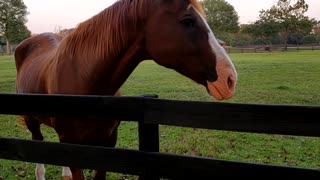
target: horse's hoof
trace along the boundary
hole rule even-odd
[[[72,180],[72,177],[70,176],[63,176],[63,180]]]

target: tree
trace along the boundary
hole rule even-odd
[[[314,44],[318,43],[317,38],[317,36],[313,35],[308,35],[304,37],[302,41],[303,41],[303,44]]]
[[[25,25],[21,22],[14,22],[16,23],[12,23],[11,27],[10,25],[7,32],[7,38],[8,38],[10,43],[18,44],[19,43],[26,38],[31,36],[31,33]]]
[[[4,36],[5,40],[6,40],[7,50],[7,54],[10,54],[10,43],[12,43],[28,34],[29,31],[27,29],[25,25],[26,21],[27,21],[26,16],[28,12],[27,13],[27,8],[23,1],[21,0],[1,0],[0,3],[0,35]],[[22,32],[22,36],[19,38],[16,38],[21,35]]]
[[[316,41],[319,45],[320,43],[320,21],[318,21],[314,26],[312,31],[312,35],[313,33],[316,39]]]
[[[272,6],[270,9],[266,10],[262,10],[260,13],[260,18],[272,19],[276,22],[279,23],[280,32],[280,36],[281,36],[285,46],[285,50],[287,50],[287,44],[288,38],[291,33],[295,33],[308,34],[312,31],[312,28],[316,22],[314,19],[309,19],[309,17],[305,16],[304,13],[308,11],[308,4],[306,4],[305,0],[278,0],[277,4]]]
[[[317,21],[314,25],[312,31],[312,33],[316,35],[320,35],[320,21]]]
[[[201,2],[207,15],[207,20],[210,27],[216,35],[218,37],[228,37],[227,33],[235,33],[239,31],[239,17],[233,6],[224,0],[204,0]]]
[[[303,34],[297,33],[293,33],[289,35],[288,38],[288,42],[291,44],[296,44],[298,47],[301,43],[302,44],[304,38]]]
[[[253,43],[253,39],[249,34],[243,33],[236,33],[232,34],[232,42],[233,40],[232,45],[235,46],[242,46],[251,45]]]
[[[263,40],[265,44],[272,44],[272,39],[277,36],[280,30],[280,24],[278,23],[274,20],[264,14],[264,12],[260,12],[260,19],[255,22],[254,23],[247,26],[242,30],[243,33],[247,33],[258,39],[259,39]]]

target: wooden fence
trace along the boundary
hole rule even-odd
[[[259,45],[261,46],[257,46],[239,47],[227,47],[226,50],[229,54],[232,53],[261,53],[280,52],[297,52],[314,51],[320,51],[320,45],[301,46],[288,46],[286,51],[285,48],[282,46],[276,45],[268,47]]]
[[[140,179],[157,179],[161,178],[174,179],[184,179],[188,177],[192,179],[199,179],[221,177],[278,177],[278,176],[311,178],[320,177],[320,170],[286,166],[277,166],[262,164],[220,160],[218,159],[179,155],[159,152],[159,125],[163,125],[243,132],[305,136],[320,137],[320,122],[319,118],[320,106],[278,105],[244,104],[233,103],[181,101],[158,99],[147,97],[113,97],[91,96],[22,94],[0,94],[0,114],[17,115],[72,116],[77,116],[93,118],[100,117],[118,119],[124,121],[131,121],[139,123],[139,150],[134,150],[66,144],[50,142],[41,142],[10,138],[0,138],[0,159],[4,159],[64,166],[75,166],[85,169],[105,169],[111,172],[136,175],[140,176]]]

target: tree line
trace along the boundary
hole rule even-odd
[[[304,0],[279,0],[272,6],[268,9],[262,9],[259,13],[259,17],[255,22],[248,24],[239,24],[239,17],[233,6],[224,0],[203,0],[201,2],[207,14],[207,20],[210,26],[218,38],[227,42],[227,44],[233,46],[256,45],[263,45],[282,44],[286,50],[288,44],[319,44],[320,40],[320,21],[305,15],[308,10],[309,6]]]
[[[278,0],[273,6],[268,9],[262,9],[257,20],[250,24],[239,24],[239,17],[233,6],[224,0],[202,0],[201,2],[206,12],[208,23],[218,38],[226,42],[231,46],[258,45],[265,44],[263,45],[283,44],[286,50],[288,44],[320,44],[320,21],[304,15],[308,11],[309,5],[303,0]],[[17,44],[31,35],[31,33],[26,26],[28,12],[23,0],[0,0],[0,46],[5,44],[7,53],[10,54],[11,44]]]

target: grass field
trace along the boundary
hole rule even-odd
[[[285,165],[320,169],[320,138],[257,134],[202,130],[198,129],[160,126],[160,151],[166,152],[216,158],[220,159],[280,165]],[[304,52],[253,54],[231,54],[239,75],[239,80],[235,97],[231,100],[225,101],[230,103],[285,104],[320,105],[320,51]],[[132,96],[147,94],[158,94],[160,98],[169,99],[197,101],[214,101],[202,86],[196,84],[173,71],[159,66],[148,60],[139,65],[122,88],[123,95]],[[34,179],[34,164],[0,160],[0,179]],[[13,57],[0,56],[0,93],[14,93],[15,71]],[[120,127],[119,136],[117,147],[133,149],[138,149],[137,127],[135,123],[123,122]],[[30,132],[17,126],[14,116],[0,116],[0,137],[14,137],[30,139]],[[47,179],[61,179],[61,168],[47,165]],[[57,137],[53,130],[43,126],[44,137],[48,141],[57,141]],[[132,177],[112,173],[108,175],[111,179],[129,179]],[[91,171],[86,171],[87,177],[91,177]]]

